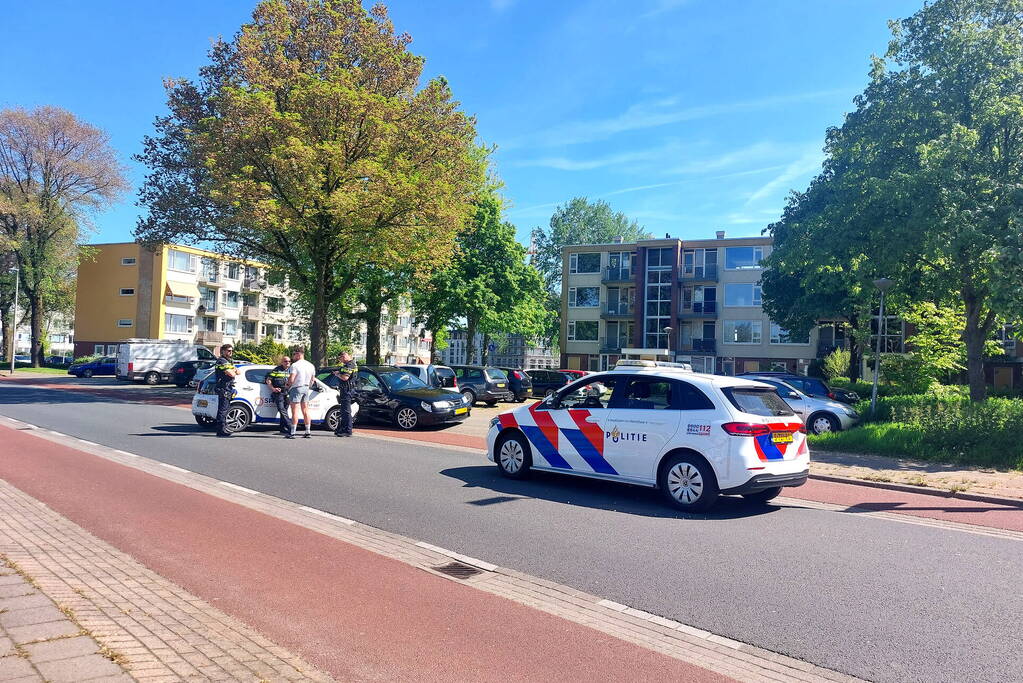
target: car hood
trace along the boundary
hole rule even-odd
[[[418,388],[414,389],[407,389],[391,392],[399,396],[412,398],[432,403],[439,401],[451,401],[455,395],[453,392],[441,389],[425,388]]]

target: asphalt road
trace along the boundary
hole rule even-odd
[[[195,426],[186,410],[111,402],[90,395],[5,387],[0,413],[78,437],[152,458],[471,555],[855,676],[880,681],[1023,681],[1020,572],[1023,567],[1023,542],[852,514],[782,506],[758,507],[730,499],[712,515],[685,516],[663,507],[654,491],[542,474],[522,483],[503,479],[482,457],[471,453],[365,438],[341,440],[321,431],[311,440],[286,441],[265,430],[219,440]]]

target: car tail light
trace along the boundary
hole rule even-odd
[[[513,378],[518,379],[522,379],[522,374],[517,371],[513,371],[512,374]]]
[[[771,430],[767,425],[741,422],[731,422],[722,424],[722,427],[726,433],[736,436],[748,436],[755,437],[770,434]]]
[[[180,374],[184,372],[184,368],[180,368],[180,367],[175,369],[175,372]]]
[[[127,370],[129,373],[133,371],[133,363],[131,362],[130,361],[127,365]]]
[[[829,392],[827,395],[829,399],[836,400],[834,392]]]

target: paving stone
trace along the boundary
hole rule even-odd
[[[4,585],[0,586],[0,598],[5,598],[25,595],[33,593],[36,591],[29,584],[22,582],[23,583],[16,584]]]
[[[27,584],[21,576],[16,573],[10,573],[8,574],[0,575],[0,585],[6,585]]]
[[[8,681],[16,678],[33,676],[37,674],[28,660],[15,655],[0,658],[0,681]]]
[[[13,641],[9,638],[5,636],[0,635],[0,657],[4,657],[14,652],[14,645]]]
[[[0,599],[0,610],[5,610],[12,611],[53,605],[53,601],[46,596],[40,593]]]
[[[31,661],[37,663],[53,661],[97,653],[99,649],[98,643],[86,635],[72,638],[65,638],[33,644],[24,645],[25,650],[29,653]]]
[[[60,637],[77,635],[80,631],[79,627],[67,619],[62,620],[16,627],[7,630],[9,637],[17,643],[21,644],[39,640],[47,640]]]
[[[0,626],[10,629],[14,627],[35,624],[39,624],[68,618],[63,613],[52,605],[12,611],[0,614]]]
[[[36,664],[39,671],[48,682],[55,683],[76,683],[98,677],[120,675],[123,671],[120,666],[99,654],[92,654],[49,662],[44,662]]]

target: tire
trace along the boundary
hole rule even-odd
[[[215,425],[215,419],[202,415],[194,415],[195,420],[198,425],[205,428],[213,428]]]
[[[144,383],[151,386],[159,383],[160,377],[159,372],[151,371],[146,373],[144,377]]]
[[[402,430],[409,431],[414,429],[418,424],[418,415],[414,408],[406,406],[401,406],[395,410],[393,418],[393,423]]]
[[[476,400],[476,396],[474,392],[470,389],[466,389],[460,392],[465,400],[469,403],[470,407],[475,405]]]
[[[503,476],[513,479],[522,479],[528,475],[532,463],[529,447],[524,437],[518,432],[512,431],[498,436],[494,448],[495,463]]]
[[[93,375],[93,371],[90,369],[86,369],[81,372],[80,377],[87,378],[91,378]]]
[[[747,500],[754,503],[766,503],[779,495],[782,491],[782,487],[773,487],[755,493],[743,494],[742,497]]]
[[[554,394],[555,390],[551,388],[549,388],[545,391],[544,396],[544,398],[548,398]]]
[[[340,409],[337,405],[329,409],[325,416],[322,424],[323,428],[334,433],[336,431],[340,417]]]
[[[225,425],[225,432],[232,433],[240,432],[247,428],[251,422],[252,418],[251,414],[246,406],[240,403],[230,404]]]
[[[686,512],[702,512],[713,506],[719,497],[719,490],[713,470],[702,457],[689,453],[680,453],[667,458],[662,466],[659,481],[660,488],[665,498],[673,507]]]
[[[818,413],[811,416],[808,422],[808,431],[816,435],[833,432],[837,432],[841,430],[841,426],[836,417],[828,413]]]

